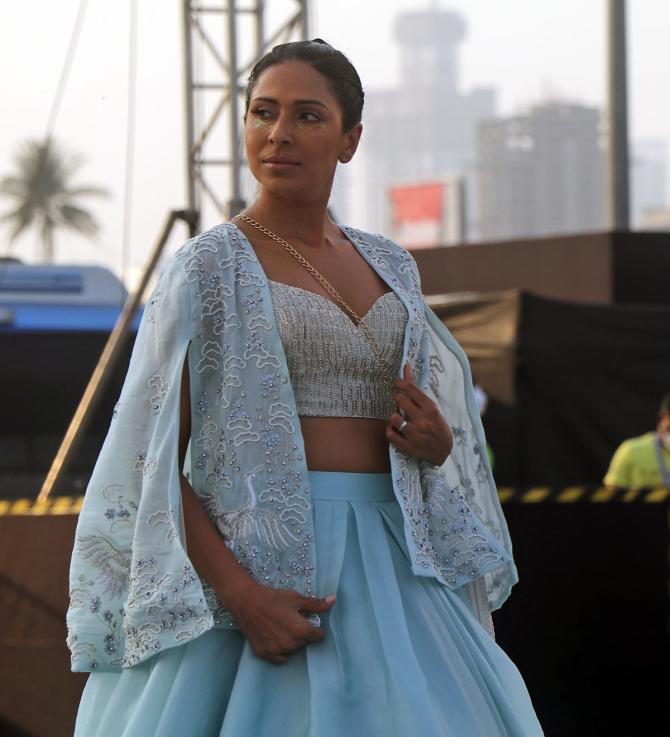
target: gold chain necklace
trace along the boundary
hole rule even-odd
[[[324,276],[319,272],[289,243],[247,215],[239,214],[234,217],[247,223],[286,248],[296,260],[312,274],[326,290],[356,321],[355,327],[360,328],[367,338],[379,364],[382,375],[389,386],[393,386],[394,377],[389,371],[383,358],[379,346],[370,329],[364,321],[348,304]]]

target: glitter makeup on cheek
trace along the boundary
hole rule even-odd
[[[270,124],[266,119],[256,117],[256,118],[253,119],[253,126],[257,128],[268,128]]]
[[[316,134],[321,134],[325,132],[326,128],[323,122],[316,123],[312,121],[299,120],[298,124],[301,130],[311,133]]]

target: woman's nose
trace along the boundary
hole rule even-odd
[[[269,136],[269,140],[273,143],[277,144],[282,143],[289,143],[292,137],[290,122],[282,116],[279,116],[274,122],[270,129]]]

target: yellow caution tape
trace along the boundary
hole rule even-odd
[[[670,489],[658,489],[650,491],[645,497],[644,502],[650,502],[657,503],[665,501],[670,495]]]
[[[591,495],[590,500],[594,502],[606,502],[611,500],[616,494],[616,489],[603,487],[598,489]]]
[[[571,486],[560,489],[548,487],[534,487],[525,489],[516,487],[502,487],[498,489],[498,496],[501,503],[516,501],[527,503],[541,503],[556,502],[560,503],[593,502],[597,503],[642,501],[646,503],[662,503],[670,500],[670,488],[646,489],[618,489],[590,486]],[[0,499],[0,516],[15,516],[76,515],[81,511],[84,496],[65,496],[51,498],[39,503],[33,499],[22,498],[13,500],[9,499]]]
[[[18,499],[13,502],[10,508],[9,513],[15,515],[29,514],[33,503],[33,501],[28,499]]]
[[[550,488],[534,488],[529,490],[522,496],[521,501],[528,503],[536,503],[540,502],[544,500],[550,496]]]
[[[39,503],[32,499],[0,500],[0,516],[30,516],[79,514],[83,503],[83,497],[57,497]]]
[[[60,514],[73,514],[72,509],[74,502],[74,498],[70,497],[57,497],[53,500],[53,504],[51,510],[51,514],[59,515]]]
[[[631,488],[633,489],[629,489],[625,492],[622,500],[625,502],[631,502],[635,500],[641,494],[641,489]]]
[[[558,494],[557,501],[564,503],[569,503],[578,501],[585,493],[585,487],[569,487],[564,490]]]
[[[501,503],[503,503],[511,499],[515,494],[515,490],[512,488],[498,488],[498,496]]]

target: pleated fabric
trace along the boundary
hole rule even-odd
[[[450,591],[434,579],[412,574],[404,537],[402,514],[394,495],[390,474],[310,471],[317,557],[317,596],[337,595],[337,603],[322,619],[327,638],[292,655],[285,665],[277,666],[257,658],[240,632],[214,629],[183,646],[170,649],[139,665],[119,673],[93,673],[84,687],[74,737],[351,737],[538,737],[543,734],[519,671],[470,612],[464,593]]]

